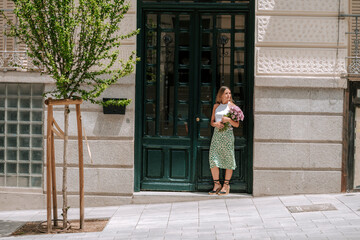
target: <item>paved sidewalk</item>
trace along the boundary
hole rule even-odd
[[[140,204],[126,205],[114,207],[90,208],[85,208],[85,219],[111,217],[105,229],[101,232],[95,233],[66,234],[13,237],[4,237],[18,227],[22,222],[46,219],[46,212],[42,210],[0,212],[0,240],[21,239],[33,240],[52,239],[79,239],[90,240],[101,239],[105,240],[128,239],[168,239],[172,240],[181,239],[222,239],[226,240],[235,239],[340,239],[360,239],[360,193],[349,193],[347,194],[304,195],[269,197],[259,197],[219,198],[201,201],[154,204]],[[71,218],[78,218],[78,209],[70,209],[69,214]],[[292,212],[286,207],[291,207]],[[310,212],[301,212],[305,210]]]

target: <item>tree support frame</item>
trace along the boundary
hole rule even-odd
[[[47,128],[47,144],[46,165],[47,167],[46,172],[46,176],[47,210],[47,233],[51,232],[52,228],[51,209],[51,196],[52,194],[53,206],[54,226],[58,226],[57,205],[56,176],[55,163],[55,155],[54,134],[63,139],[65,139],[65,135],[55,120],[53,116],[53,105],[62,105],[66,106],[71,105],[75,105],[76,109],[77,121],[78,143],[79,161],[79,175],[80,219],[80,229],[83,229],[84,225],[84,173],[83,154],[82,131],[82,125],[80,105],[83,101],[81,99],[77,100],[64,99],[56,100],[50,98],[44,101],[48,107]]]

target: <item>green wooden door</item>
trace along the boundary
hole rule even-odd
[[[246,26],[249,16],[248,12],[234,12],[230,9],[214,11],[195,10],[177,10],[169,11],[147,10],[143,12],[143,28],[141,57],[142,61],[141,78],[141,97],[137,97],[137,101],[141,100],[141,114],[137,114],[138,121],[137,140],[136,149],[141,151],[136,153],[139,165],[138,169],[140,190],[195,191],[208,190],[212,184],[208,160],[211,137],[213,129],[209,125],[217,90],[222,85],[229,86],[232,90],[234,101],[244,110],[245,114],[249,113],[249,102],[252,96],[249,86],[249,73],[248,69],[251,61],[247,64],[247,38]],[[251,191],[249,173],[250,164],[249,149],[251,138],[248,128],[253,120],[248,115],[245,121],[234,132],[236,136],[235,148],[237,165],[232,182],[232,189],[236,191],[247,192]]]

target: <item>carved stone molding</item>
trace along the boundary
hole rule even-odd
[[[271,75],[257,75],[254,79],[256,87],[266,87],[289,88],[314,88],[318,89],[321,88],[332,89],[336,88],[345,89],[347,88],[347,79],[337,76],[307,76],[309,75],[296,76],[290,75],[292,76],[283,75],[275,77]]]
[[[346,72],[345,67],[345,63],[346,49],[339,49],[337,54],[337,49],[327,49],[305,48],[256,48],[256,64],[257,62],[256,70],[257,74],[276,74],[315,75],[339,75],[342,73]]]
[[[258,0],[258,10],[273,11],[310,11],[315,12],[313,11],[326,12],[338,12],[339,2],[338,0]],[[347,10],[347,1],[341,1],[340,8],[341,11],[346,12]]]
[[[257,42],[268,42],[307,43],[331,43],[336,44],[338,39],[338,19],[327,17],[312,17],[268,16],[257,16]],[[345,34],[347,23],[344,19],[340,21],[339,38],[339,45],[346,45],[346,34]]]

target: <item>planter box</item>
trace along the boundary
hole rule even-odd
[[[108,106],[103,106],[103,113],[106,114],[119,114],[123,115],[125,114],[126,106],[120,106],[110,105]],[[103,101],[106,102],[108,100],[126,100],[126,98],[103,98]]]

